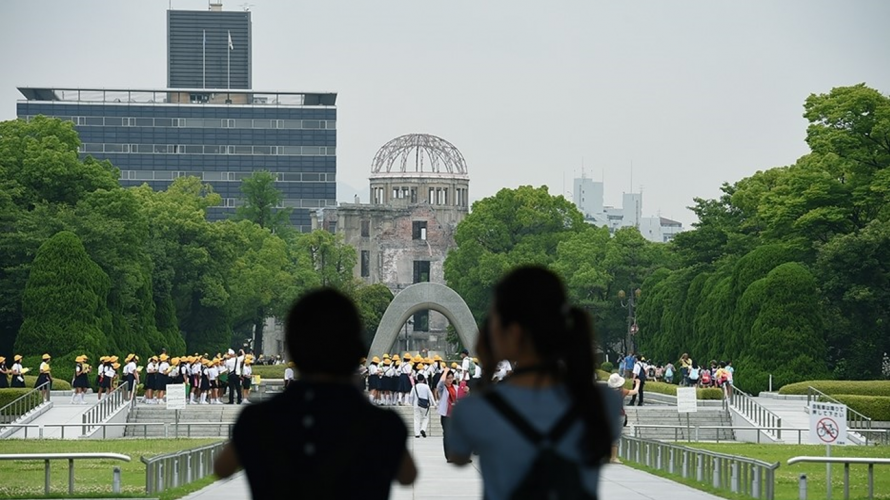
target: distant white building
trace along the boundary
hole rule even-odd
[[[622,193],[622,207],[604,206],[604,183],[583,177],[574,179],[573,195],[575,204],[584,215],[586,221],[591,224],[603,227],[608,227],[612,234],[622,227],[637,227],[640,232],[647,240],[661,243],[671,241],[677,233],[684,231],[681,223],[662,217],[642,217],[642,193]]]

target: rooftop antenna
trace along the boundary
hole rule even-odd
[[[254,6],[254,4],[244,3],[239,5],[242,7],[243,11],[247,12],[251,9],[250,8]]]

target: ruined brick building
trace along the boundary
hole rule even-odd
[[[370,179],[371,203],[340,204],[337,208],[319,209],[312,218],[313,228],[322,228],[343,236],[345,242],[355,248],[358,257],[354,275],[369,284],[384,283],[395,295],[409,285],[420,282],[445,283],[443,265],[448,251],[455,246],[454,237],[455,226],[469,213],[468,195],[469,179],[466,163],[460,151],[450,143],[438,137],[424,134],[411,134],[396,138],[384,145],[374,157]],[[403,328],[398,344],[401,350],[417,351],[424,348],[436,351],[445,351],[445,334],[448,323],[444,316],[434,311],[420,311]]]

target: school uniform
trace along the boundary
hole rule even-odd
[[[39,370],[40,372],[37,379],[35,383],[35,388],[40,386],[50,381],[50,390],[51,387],[50,365],[44,361],[45,362],[41,362]]]
[[[368,368],[368,385],[369,391],[379,390],[379,378],[378,374],[380,371],[378,364],[372,362]],[[288,370],[293,371],[289,367]]]
[[[396,374],[395,368],[389,366],[385,371],[384,377],[385,383],[385,391],[392,392],[397,391],[397,380],[395,376]]]
[[[12,365],[11,372],[12,376],[11,383],[11,388],[24,388],[25,386],[24,379],[22,373],[23,368],[20,362],[16,362]]]
[[[0,363],[0,389],[9,387],[9,381],[7,373],[7,368],[5,362]]]
[[[202,392],[207,391],[211,388],[210,380],[208,376],[208,371],[209,373],[210,368],[202,365],[202,369],[200,379],[200,388]]]
[[[104,367],[103,382],[102,387],[106,389],[112,389],[113,381],[117,374],[117,372],[110,363]]]
[[[251,386],[252,378],[252,366],[246,363],[242,368],[242,388],[246,390],[250,390]]]
[[[145,390],[155,390],[157,385],[157,373],[158,365],[154,361],[150,361],[146,366],[146,375]]]
[[[85,389],[89,387],[88,377],[85,371],[84,363],[76,363],[75,368],[75,374],[74,379],[72,385],[75,388],[81,388]]]
[[[168,373],[170,366],[168,362],[162,361],[158,366],[157,381],[157,385],[156,389],[160,391],[165,391],[169,380]]]
[[[410,363],[404,363],[399,367],[398,386],[397,392],[404,394],[411,392],[412,386],[411,382],[410,375],[413,369]]]
[[[127,391],[131,392],[135,389],[136,381],[136,365],[135,361],[131,361],[124,366],[123,371],[124,376],[127,384]]]

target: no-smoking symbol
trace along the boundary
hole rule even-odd
[[[823,418],[818,421],[816,428],[819,439],[826,443],[833,443],[837,440],[839,433],[839,426],[832,418]]]

